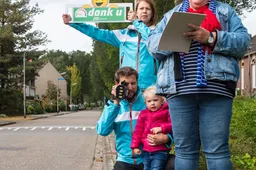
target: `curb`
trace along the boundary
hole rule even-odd
[[[4,122],[0,122],[0,126],[4,126],[14,124],[16,124],[16,122],[12,121],[2,121]]]
[[[47,118],[56,116],[60,116],[62,115],[74,113],[75,112],[63,112],[58,114],[56,113],[55,113],[47,115],[36,115],[32,118],[29,120],[35,120]],[[1,121],[0,119],[0,126],[4,126],[19,123],[16,121],[3,121],[5,120]]]

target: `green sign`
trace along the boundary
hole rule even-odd
[[[125,22],[126,20],[126,9],[125,7],[121,7],[113,8],[105,7],[103,8],[73,8],[73,22],[79,23],[80,22]]]

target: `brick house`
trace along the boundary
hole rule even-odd
[[[248,96],[252,96],[256,94],[256,35],[254,35],[251,40],[251,45],[245,56],[239,61],[240,73],[240,77],[237,85],[237,89],[241,91],[241,95]]]
[[[49,61],[47,64],[45,64],[42,69],[38,71],[38,75],[40,75],[35,79],[36,95],[40,98],[46,93],[47,87],[47,83],[48,81],[52,81],[61,91],[60,95],[60,99],[65,101],[66,104],[68,99],[67,90],[67,82],[62,76]]]

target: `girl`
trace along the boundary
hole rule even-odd
[[[165,144],[152,146],[148,143],[147,138],[147,134],[152,134],[163,133],[168,134],[172,133],[172,126],[168,109],[168,105],[164,97],[156,95],[156,86],[151,86],[144,91],[145,102],[147,109],[141,111],[138,118],[134,133],[132,137],[132,142],[131,147],[135,154],[141,154],[141,150],[139,148],[140,144],[143,143],[144,156],[143,160],[144,166],[144,170],[149,170],[154,168],[154,170],[162,170],[168,157],[170,149]]]
[[[150,86],[156,82],[156,78],[158,63],[149,53],[146,47],[144,40],[141,40],[140,36],[141,32],[136,29],[133,25],[128,26],[127,28],[118,30],[114,30],[100,29],[91,25],[84,23],[83,24],[79,23],[69,23],[71,19],[70,15],[64,14],[62,17],[64,23],[69,25],[74,28],[92,38],[99,41],[104,42],[119,48],[119,55],[120,67],[128,66],[134,68],[139,74],[139,78],[138,82],[139,87],[143,90]],[[136,4],[136,12],[137,18],[145,24],[148,27],[152,30],[157,22],[157,16],[155,4],[152,0],[138,0]]]

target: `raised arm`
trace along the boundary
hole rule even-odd
[[[68,23],[72,20],[71,19],[70,15],[66,14],[65,14],[62,16],[64,24],[68,25],[74,28],[84,34],[98,41],[104,42],[114,46],[119,47],[120,43],[121,36],[124,34],[125,30],[113,30],[101,29],[91,25],[84,23]]]

